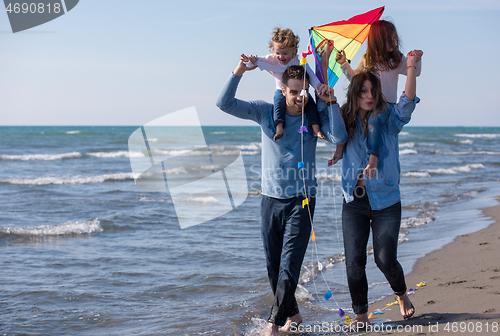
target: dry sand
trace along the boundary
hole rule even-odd
[[[383,309],[383,313],[379,315],[374,315],[373,322],[391,321],[392,330],[369,332],[370,335],[500,335],[500,206],[484,209],[484,215],[496,221],[485,229],[474,233],[460,236],[453,242],[447,245],[442,249],[435,251],[418,260],[411,274],[407,275],[406,279],[408,287],[415,288],[417,283],[424,281],[426,285],[417,289],[410,297],[416,309],[415,317],[407,321],[402,319],[398,305],[385,306],[394,301],[396,297],[392,296],[370,305],[370,312],[374,312],[378,309]]]

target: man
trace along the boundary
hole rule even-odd
[[[302,108],[307,104],[308,96],[305,91],[309,84],[304,68],[300,66],[291,66],[284,72],[282,92],[286,99],[285,133],[281,139],[273,141],[275,131],[273,117],[273,105],[262,101],[243,101],[235,98],[236,89],[245,71],[250,70],[241,60],[223,88],[217,100],[217,106],[223,111],[239,118],[253,120],[261,126],[262,134],[262,192],[261,211],[262,225],[261,229],[269,279],[274,296],[274,301],[268,321],[270,322],[265,335],[277,335],[279,326],[285,326],[283,330],[287,331],[292,323],[300,324],[302,320],[294,294],[296,289],[302,263],[307,247],[311,230],[311,221],[314,213],[316,188],[315,169],[315,153],[317,141],[310,128],[308,132],[298,133],[302,125]],[[327,104],[334,103],[333,89],[320,83],[318,95],[320,99],[317,104],[323,126],[321,131],[336,143],[343,143],[348,139],[344,127],[335,127],[344,123],[339,113],[333,115],[333,121],[337,138],[333,138],[327,111]],[[308,128],[307,118],[303,123]]]

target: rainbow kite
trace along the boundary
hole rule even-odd
[[[355,16],[346,21],[340,21],[316,27],[309,28],[310,41],[317,66],[316,73],[321,82],[325,82],[320,62],[324,49],[326,43],[326,39],[334,41],[334,52],[341,50],[345,51],[347,59],[350,62],[359,49],[361,45],[367,37],[372,23],[378,20],[384,11],[384,6],[363,14]],[[340,66],[336,61],[333,51],[329,61],[328,78],[328,85],[332,88],[336,83],[342,73]]]

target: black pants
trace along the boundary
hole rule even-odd
[[[281,326],[285,324],[287,318],[296,315],[299,311],[295,297],[295,293],[302,264],[309,240],[311,228],[308,206],[302,208],[302,202],[305,198],[301,196],[288,199],[277,199],[262,195],[261,208],[262,225],[261,229],[269,280],[274,296],[274,301],[268,321]],[[315,204],[315,197],[309,197],[309,207],[313,216]]]
[[[381,210],[376,211],[371,208],[365,188],[357,186],[354,195],[354,201],[343,204],[342,213],[342,224],[348,284],[351,296],[353,309],[356,314],[366,313],[368,309],[368,285],[365,271],[367,258],[366,253],[368,240],[371,228],[373,236],[373,245],[375,262],[388,281],[396,295],[403,295],[406,291],[406,287],[403,270],[397,259],[397,249],[399,233],[401,222],[401,206],[400,202]]]

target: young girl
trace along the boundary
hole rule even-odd
[[[371,28],[368,36],[367,51],[361,58],[357,68],[354,71],[346,60],[345,51],[339,51],[336,56],[336,60],[341,66],[343,72],[350,81],[358,72],[371,71],[377,76],[381,83],[382,93],[389,104],[396,104],[397,98],[397,92],[398,78],[400,74],[407,75],[407,60],[400,50],[400,40],[395,27],[392,23],[384,20],[379,20],[371,25]],[[374,177],[377,168],[380,145],[380,127],[384,117],[374,114],[368,121],[368,152],[370,155],[369,161],[364,173],[367,177]],[[424,53],[420,50],[415,50],[411,52],[416,58],[415,68],[417,77],[421,71],[421,58]],[[335,164],[343,155],[343,146],[337,146],[336,152],[332,160]]]
[[[275,141],[281,138],[283,134],[286,107],[286,103],[282,91],[282,76],[284,71],[291,65],[299,65],[300,61],[297,55],[299,39],[290,29],[283,29],[276,27],[269,42],[269,50],[273,53],[263,57],[258,57],[254,55],[241,55],[242,59],[249,68],[257,66],[261,70],[265,70],[275,77],[276,85],[276,90],[274,98],[274,121],[276,129],[276,133],[274,137]],[[313,99],[310,96],[308,102],[304,109],[315,136],[323,139],[327,139],[320,130],[320,119]],[[306,64],[306,69],[310,79],[310,84],[316,89],[320,82],[310,67]]]

